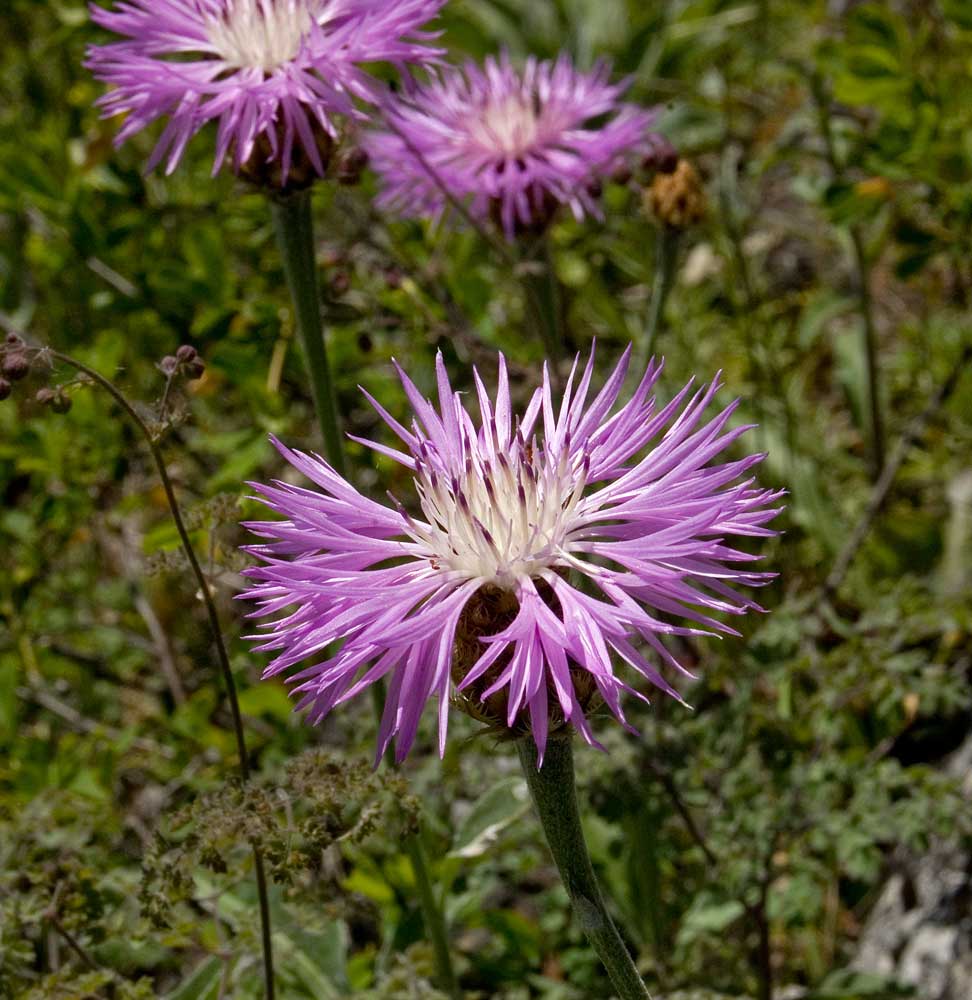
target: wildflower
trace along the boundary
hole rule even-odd
[[[440,354],[437,360],[438,412],[399,367],[398,374],[416,415],[409,430],[367,396],[403,444],[402,450],[362,441],[413,471],[421,515],[412,517],[396,499],[392,508],[363,496],[320,458],[276,445],[290,464],[318,486],[317,490],[281,483],[256,486],[263,504],[285,519],[246,525],[266,542],[249,548],[263,563],[248,571],[255,583],[243,596],[259,603],[255,616],[274,615],[257,647],[278,652],[266,671],[268,678],[309,662],[290,679],[313,724],[384,676],[390,680],[378,741],[379,760],[396,736],[398,759],[408,754],[426,702],[438,698],[439,752],[444,751],[450,698],[515,735],[533,734],[540,761],[551,729],[572,725],[590,745],[598,745],[585,714],[602,702],[627,727],[621,695],[646,697],[622,679],[616,664],[678,699],[658,664],[687,673],[664,644],[664,636],[734,633],[712,613],[742,614],[758,606],[733,587],[764,585],[772,576],[746,567],[756,557],[729,546],[727,536],[766,536],[781,493],[758,488],[744,475],[764,457],[760,454],[708,465],[748,428],[728,427],[736,402],[709,419],[703,417],[720,384],[684,388],[664,407],[651,394],[663,366],[652,363],[629,401],[613,413],[628,367],[630,348],[598,394],[589,400],[594,356],[576,383],[577,361],[556,411],[547,371],[520,418],[512,416],[509,381],[502,354],[495,403],[474,371],[480,416],[478,428],[450,383]]]
[[[117,139],[120,144],[161,117],[169,119],[149,163],[150,170],[166,159],[166,172],[174,171],[190,139],[209,121],[218,121],[214,175],[232,153],[232,167],[239,173],[253,158],[279,164],[278,183],[286,185],[293,167],[305,165],[309,173],[323,175],[331,146],[340,133],[335,119],[366,119],[353,100],[375,102],[381,87],[360,65],[382,60],[400,64],[428,61],[439,53],[427,46],[430,36],[418,29],[436,15],[444,0],[194,0],[126,0],[108,8],[92,6],[93,20],[125,40],[89,48],[87,66],[113,88],[99,101],[107,116],[127,115]]]
[[[601,181],[617,172],[633,156],[646,155],[658,138],[649,132],[655,113],[620,101],[628,83],[610,83],[610,67],[602,62],[589,72],[578,71],[564,54],[554,62],[529,59],[521,73],[516,70],[505,52],[498,59],[488,58],[482,67],[472,63],[435,74],[429,83],[416,87],[385,107],[387,128],[371,136],[366,143],[374,166],[385,182],[379,202],[407,215],[441,217],[450,197],[469,202],[471,212],[480,219],[495,218],[509,238],[519,229],[543,229],[561,204],[567,204],[579,220],[586,214],[599,215],[598,196]]]

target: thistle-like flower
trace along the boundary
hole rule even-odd
[[[573,726],[589,744],[598,745],[585,712],[603,703],[627,727],[621,697],[626,693],[648,700],[623,678],[621,669],[682,700],[660,671],[661,664],[687,673],[664,643],[664,636],[734,632],[712,613],[741,614],[758,606],[733,588],[766,584],[772,575],[746,568],[757,557],[729,546],[727,536],[767,536],[781,493],[757,487],[745,474],[763,458],[761,454],[709,465],[748,429],[729,426],[736,402],[709,419],[703,417],[720,384],[684,388],[667,405],[657,406],[652,391],[663,366],[652,363],[629,401],[614,411],[628,367],[629,351],[592,400],[593,352],[578,382],[576,362],[557,410],[547,373],[520,417],[513,418],[507,370],[501,354],[495,403],[474,371],[480,416],[478,428],[449,381],[441,355],[437,358],[438,412],[399,367],[399,376],[416,415],[408,430],[368,395],[369,401],[404,444],[404,450],[362,441],[413,471],[421,515],[410,515],[398,500],[390,507],[364,497],[318,457],[276,446],[319,490],[281,483],[256,485],[261,501],[285,519],[246,525],[266,542],[249,548],[263,563],[247,572],[257,582],[242,596],[259,603],[254,616],[280,615],[265,626],[257,648],[278,651],[265,673],[268,678],[309,662],[289,679],[314,724],[384,676],[389,680],[378,742],[379,760],[395,737],[398,760],[411,748],[425,704],[438,698],[439,752],[444,750],[450,700],[477,717],[521,735],[531,732],[541,759],[551,727]]]
[[[360,65],[384,60],[399,64],[429,61],[441,53],[427,46],[430,36],[419,29],[435,15],[446,0],[131,0],[117,0],[111,9],[92,5],[92,18],[125,40],[90,48],[86,65],[112,88],[100,101],[106,116],[127,115],[116,141],[120,144],[158,119],[169,119],[151,158],[149,170],[165,159],[167,173],[175,169],[190,139],[209,121],[218,121],[214,174],[230,156],[238,173],[255,157],[278,166],[277,181],[285,186],[296,163],[307,166],[307,173],[323,174],[331,145],[339,136],[335,118],[367,120],[354,101],[376,102],[382,88]]]
[[[577,218],[599,213],[598,194],[603,180],[620,169],[635,155],[650,153],[660,138],[650,132],[655,113],[621,101],[627,82],[611,83],[609,65],[600,62],[591,72],[578,71],[564,54],[553,63],[530,58],[519,73],[505,52],[498,59],[488,58],[482,67],[472,64],[445,70],[385,106],[386,128],[367,138],[367,150],[385,185],[379,203],[410,216],[441,217],[450,196],[469,203],[470,211],[480,219],[494,218],[510,238],[518,229],[542,230],[560,205],[567,204]]]

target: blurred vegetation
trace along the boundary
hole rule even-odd
[[[228,177],[209,180],[211,136],[201,136],[172,178],[142,174],[153,136],[112,151],[114,127],[91,109],[101,89],[81,67],[85,45],[98,38],[79,0],[8,0],[0,11],[0,318],[112,376],[150,412],[165,385],[157,362],[185,341],[202,352],[208,373],[179,396],[163,443],[194,535],[216,589],[259,781],[245,793],[231,784],[234,741],[202,610],[145,447],[105,396],[57,371],[75,405],[58,417],[31,400],[42,373],[0,406],[0,996],[198,999],[260,997],[259,930],[246,837],[262,837],[272,864],[274,936],[282,998],[435,998],[410,865],[399,838],[419,807],[464,986],[470,998],[601,1000],[611,991],[570,916],[510,755],[458,716],[442,763],[427,732],[404,771],[408,790],[368,770],[374,731],[366,698],[313,731],[296,719],[282,685],[258,682],[262,663],[238,636],[249,630],[237,601],[247,480],[281,473],[267,433],[314,446],[314,426],[264,199]],[[972,455],[972,376],[965,372],[923,426],[839,587],[823,585],[872,496],[861,332],[869,322],[877,339],[885,419],[892,448],[972,343],[972,20],[966,0],[891,0],[875,3],[786,0],[451,0],[443,20],[454,57],[497,50],[612,58],[638,101],[663,106],[662,129],[703,176],[709,210],[681,239],[678,270],[655,346],[667,359],[663,393],[722,369],[756,446],[769,452],[760,479],[790,490],[782,537],[763,549],[779,580],[760,597],[772,614],[743,622],[744,638],[683,647],[700,680],[685,688],[694,712],[662,699],[629,709],[641,742],[605,722],[598,730],[610,753],[580,755],[579,766],[594,859],[648,980],[662,996],[744,997],[795,986],[810,1000],[897,997],[896,983],[846,972],[862,922],[895,852],[970,834],[968,811],[939,765],[968,735],[972,718],[972,516],[960,485]],[[383,435],[356,386],[361,383],[395,415],[407,411],[389,361],[393,354],[430,387],[433,357],[442,348],[456,382],[469,382],[471,363],[491,373],[502,348],[524,393],[535,382],[541,347],[527,332],[517,281],[475,235],[379,218],[369,180],[357,189],[321,187],[316,196],[319,248],[341,409],[352,433]],[[604,190],[604,224],[560,221],[552,235],[571,347],[585,352],[596,336],[604,365],[646,334],[658,243],[636,181]],[[408,475],[353,445],[357,482],[380,495]]]

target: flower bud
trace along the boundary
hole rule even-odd
[[[56,395],[56,391],[48,387],[45,387],[38,390],[35,396],[35,401],[43,406],[51,405]]]
[[[625,164],[618,167],[612,174],[611,178],[614,183],[625,187],[631,181],[633,174],[630,167]]]
[[[4,378],[0,378],[0,401],[8,399],[12,392],[12,384]]]
[[[360,148],[353,148],[343,155],[339,160],[336,177],[338,183],[347,186],[352,186],[359,183],[362,174],[369,162],[368,152]]]
[[[203,361],[197,359],[190,362],[185,366],[185,370],[187,377],[191,380],[195,380],[201,378],[205,373],[206,367]]]
[[[176,357],[179,362],[186,363],[194,361],[198,356],[198,352],[192,345],[184,344],[179,347],[176,353]]]
[[[675,148],[665,137],[656,134],[652,136],[651,148],[647,154],[643,157],[641,165],[644,170],[651,173],[670,174],[676,170],[679,162],[679,157]]]
[[[59,388],[56,392],[50,404],[51,409],[54,413],[61,414],[66,414],[71,410],[73,403],[72,399]]]
[[[159,364],[159,368],[163,374],[170,378],[173,374],[174,375],[179,366],[179,360],[174,356],[169,355],[163,358]]]
[[[15,333],[11,332],[6,335],[5,342],[6,345],[12,347],[19,347],[23,345],[23,341],[21,337]]]
[[[704,217],[707,207],[707,200],[701,177],[688,160],[680,160],[677,169],[669,174],[657,173],[645,195],[645,206],[663,225],[676,230],[684,230],[697,223]]]
[[[30,373],[30,362],[26,355],[22,351],[14,350],[6,355],[0,367],[3,376],[11,382],[22,380]]]

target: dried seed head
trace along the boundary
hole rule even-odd
[[[700,175],[688,160],[680,160],[676,170],[669,174],[660,173],[655,176],[650,187],[645,193],[645,206],[663,225],[675,230],[684,230],[701,221],[707,211],[707,199]]]

